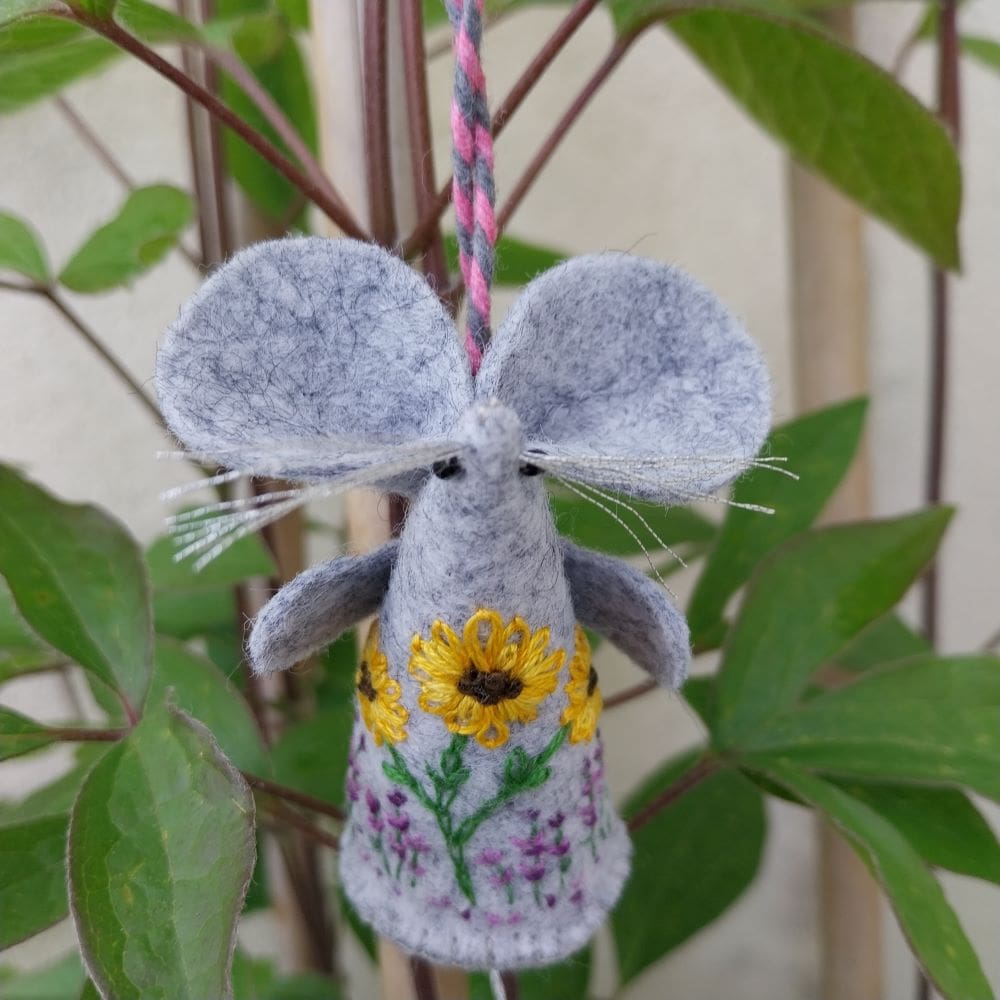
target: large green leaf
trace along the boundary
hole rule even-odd
[[[139,549],[122,526],[105,513],[91,506],[66,504],[30,482],[10,467],[0,465],[0,569],[24,618],[41,637],[115,689],[134,706],[140,705],[148,682],[152,634],[148,587]]]
[[[902,833],[928,864],[969,876],[1000,883],[1000,841],[968,796],[958,789],[915,785],[851,781],[837,781],[838,785],[853,797],[862,801],[885,818]]]
[[[155,650],[155,668],[150,687],[149,699],[152,704],[160,703],[167,691],[173,691],[173,699],[177,706],[204,724],[212,734],[221,749],[234,764],[243,770],[261,773],[266,769],[266,760],[258,731],[247,704],[239,692],[210,661],[187,650],[176,642],[159,638]]]
[[[517,973],[518,997],[522,1000],[586,1000],[592,960],[591,951],[587,948],[558,964],[538,969],[521,970]],[[487,974],[477,971],[469,976],[469,1000],[495,1000]]]
[[[169,536],[159,537],[146,552],[146,562],[152,583],[154,616],[157,631],[182,639],[237,629],[238,618],[233,585],[255,576],[272,576],[275,572],[274,563],[258,535],[250,535],[238,541],[200,571],[195,571],[191,560],[176,562],[173,557],[177,547]]]
[[[196,26],[171,10],[145,0],[118,0],[114,12],[114,19],[129,32],[149,44],[168,42],[198,42],[201,38],[201,34]]]
[[[12,215],[0,213],[0,269],[12,270],[42,284],[47,283],[49,278],[48,266],[43,248],[37,236],[29,226],[20,219]]]
[[[535,276],[567,259],[566,253],[503,235],[498,241],[496,247],[496,264],[493,283],[501,287],[519,287],[531,281]],[[451,272],[458,273],[459,267],[457,237],[450,232],[443,237],[448,266]]]
[[[103,995],[122,1000],[172,1000],[230,996],[229,979],[236,924],[254,862],[254,804],[247,785],[219,750],[205,728],[171,707],[152,707],[125,741],[113,748],[89,775],[72,812],[68,857],[71,909],[88,970]]]
[[[716,529],[712,523],[688,507],[671,508],[622,496],[623,506],[611,499],[599,501],[631,526],[631,532],[607,512],[580,497],[566,495],[560,492],[551,495],[550,506],[558,528],[561,533],[583,546],[618,555],[636,555],[642,551],[642,545],[654,553],[662,547],[650,530],[670,547],[690,542],[697,547],[705,546],[714,537]],[[638,511],[638,517],[630,511]]]
[[[862,672],[873,667],[910,657],[931,652],[931,647],[925,638],[911,629],[894,613],[890,613],[863,630],[856,639],[838,653],[831,661],[834,666],[853,672]]]
[[[62,659],[61,655],[44,645],[26,626],[17,611],[13,598],[4,582],[0,578],[0,683],[18,675],[48,668]]]
[[[48,785],[36,789],[18,801],[0,801],[0,825],[7,825],[45,818],[68,815],[85,777],[97,762],[109,750],[109,744],[94,742],[78,744],[75,750],[75,764],[64,774]]]
[[[774,765],[768,775],[793,793],[825,813],[849,841],[882,885],[913,951],[929,978],[946,1000],[993,1000],[993,993],[983,973],[979,962],[944,894],[915,849],[891,823],[867,805],[839,788],[788,765]]]
[[[306,973],[288,977],[279,977],[273,963],[264,959],[253,959],[237,949],[233,965],[233,994],[236,1000],[340,1000],[343,995],[334,982],[316,973]]]
[[[285,785],[316,797],[337,806],[344,805],[344,783],[353,717],[353,707],[349,702],[336,709],[324,709],[311,719],[293,724],[284,731],[272,751],[272,761],[276,780]]]
[[[59,275],[59,281],[68,288],[81,293],[96,293],[127,284],[153,266],[174,246],[193,216],[193,202],[188,194],[172,186],[160,184],[137,189],[131,193],[116,216],[93,233],[76,252]]]
[[[0,992],[4,1000],[77,1000],[84,984],[84,974],[79,956],[75,952],[53,963],[31,971],[19,972],[0,966]]]
[[[931,656],[868,672],[850,684],[817,697],[741,735],[740,750],[752,761],[783,759],[831,773],[882,780],[918,781],[946,785],[963,785],[1000,801],[1000,659],[989,657],[939,658]]]
[[[700,646],[717,627],[730,597],[744,584],[759,561],[782,542],[811,525],[841,481],[857,449],[866,409],[865,400],[854,400],[814,412],[774,428],[761,454],[789,459],[779,467],[798,476],[798,480],[760,468],[742,477],[733,488],[732,499],[740,503],[772,507],[773,515],[730,506],[691,598],[687,615],[695,644]]]
[[[965,36],[960,39],[961,49],[964,54],[971,57],[988,68],[1000,71],[1000,42],[988,38],[973,36]]]
[[[5,25],[9,22],[19,18],[24,18],[45,11],[53,6],[52,0],[0,0],[0,25]]]
[[[316,150],[317,136],[312,91],[298,44],[281,18],[274,17],[268,22],[275,36],[269,57],[253,64],[249,68],[282,109],[310,149]],[[227,167],[254,205],[272,219],[287,222],[300,200],[299,194],[288,181],[230,130],[225,135]],[[264,118],[256,106],[228,76],[222,75],[222,94],[227,104],[251,126],[264,134],[279,148],[288,152],[284,144]],[[268,51],[262,44],[260,25],[253,30],[232,40],[237,52],[244,59]]]
[[[0,948],[4,948],[35,934],[66,916],[68,909],[66,894],[65,848],[68,817],[64,815],[27,821],[0,827]]]
[[[37,15],[0,26],[0,55],[5,57],[16,53],[32,51],[64,43],[83,36],[86,30],[80,25],[62,18],[43,15]]]
[[[720,770],[689,790],[633,834],[633,872],[611,917],[621,979],[626,983],[724,912],[750,884],[759,868],[766,826],[762,795],[752,783],[736,771]],[[633,815],[686,773],[694,765],[694,755],[686,754],[667,763],[630,796],[623,811],[626,816]],[[663,903],[651,914],[651,899]]]
[[[751,578],[738,620],[728,634],[719,675],[719,727],[715,735],[721,745],[730,744],[758,728],[763,721],[785,708],[798,696],[814,671],[840,650],[866,626],[893,608],[933,555],[953,512],[947,508],[935,508],[900,518],[843,525],[802,533],[769,556]]]
[[[71,82],[101,69],[119,54],[116,46],[100,37],[80,37],[58,44],[3,55],[0,59],[0,114],[8,114],[41,99],[54,95]]]
[[[52,742],[44,727],[25,716],[12,710],[0,707],[0,761],[12,758],[46,746]]]
[[[955,149],[939,120],[885,72],[863,56],[799,22],[775,20],[746,11],[727,9],[704,9],[672,17],[668,26],[752,117],[789,149],[792,155],[926,251],[943,267],[956,268],[959,262],[957,230],[961,199],[961,173]],[[664,3],[664,13],[676,12],[677,3]]]

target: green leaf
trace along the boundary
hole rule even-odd
[[[719,676],[719,725],[715,735],[722,746],[738,741],[795,700],[815,670],[840,650],[865,627],[897,603],[934,554],[953,511],[941,507],[894,519],[843,525],[802,533],[781,547],[763,562],[751,578],[738,620],[728,634]]]
[[[537,969],[526,969],[517,971],[518,997],[522,1000],[583,1000],[588,994],[592,956],[588,948],[555,965]],[[476,971],[469,976],[469,1000],[494,1000],[487,974]]]
[[[171,537],[162,536],[153,542],[145,556],[153,590],[153,610],[157,631],[182,639],[220,632],[231,632],[237,628],[238,616],[233,586],[255,576],[273,576],[276,571],[273,562],[259,536],[250,535],[238,541],[198,573],[190,561],[174,562],[173,555],[176,549]]]
[[[332,981],[318,974],[310,973],[281,978],[277,974],[272,962],[262,959],[251,958],[238,949],[233,962],[233,995],[236,1000],[339,1000],[342,995]]]
[[[0,984],[3,1000],[77,1000],[84,985],[84,974],[80,959],[75,952],[56,962],[38,969],[27,972],[16,972],[0,967]]]
[[[914,781],[945,785],[963,785],[1000,801],[1000,659],[991,657],[941,658],[930,656],[871,671],[852,683],[812,699],[743,735],[740,750],[754,764],[778,758],[833,774],[883,780]]]
[[[27,629],[16,609],[13,598],[4,582],[0,578],[0,683],[18,675],[48,669],[64,658],[43,644]]]
[[[494,284],[500,287],[519,287],[531,281],[536,275],[553,267],[567,259],[567,254],[510,237],[502,236],[496,244],[496,265],[494,277]],[[458,273],[459,267],[457,237],[452,232],[444,235],[444,243],[448,267],[451,272]]]
[[[159,638],[155,650],[155,670],[150,684],[149,701],[154,704],[161,703],[168,690],[173,692],[173,703],[206,726],[227,757],[240,769],[261,774],[268,768],[257,728],[246,702],[238,691],[212,663],[170,640]]]
[[[0,62],[0,114],[9,114],[41,99],[52,96],[69,84],[102,68],[119,55],[119,50],[111,43],[102,38],[86,36],[63,43],[4,55]]]
[[[766,823],[762,795],[750,781],[733,770],[721,770],[701,781],[633,834],[633,872],[611,917],[622,984],[628,982],[723,913],[751,883],[759,867],[765,837]],[[623,814],[631,817],[692,768],[696,755],[688,753],[665,764],[627,799]],[[651,916],[650,900],[663,901]]]
[[[255,849],[253,799],[243,779],[221,753],[203,726],[170,707],[151,708],[126,740],[111,749],[86,780],[71,816],[68,858],[71,909],[88,970],[103,995],[122,1000],[174,1000],[179,997],[227,997],[236,924],[252,869]]]
[[[910,657],[931,652],[931,647],[925,639],[911,629],[894,613],[890,613],[863,630],[855,640],[837,654],[831,661],[834,666],[856,673],[863,672],[873,667]]]
[[[1000,42],[987,38],[972,36],[963,36],[960,40],[961,51],[966,55],[974,59],[987,68],[1000,71]]]
[[[35,16],[0,26],[0,54],[6,56],[21,52],[27,52],[63,43],[84,36],[85,29],[80,25],[60,17],[44,16]]]
[[[715,727],[718,708],[717,681],[715,675],[690,677],[684,684],[681,690],[681,694],[690,707],[695,711],[710,733]]]
[[[966,794],[956,789],[856,781],[852,782],[838,781],[837,785],[853,797],[864,802],[900,831],[928,864],[973,877],[1000,884],[1000,840]]]
[[[65,917],[68,911],[65,880],[65,848],[68,817],[64,815],[27,821],[8,826],[0,826],[0,948],[6,948],[39,932]]]
[[[353,705],[348,703],[337,709],[329,709],[319,712],[311,719],[296,723],[286,728],[272,750],[272,763],[276,780],[282,784],[314,796],[333,805],[342,806],[344,801],[344,784],[353,718]]]
[[[44,726],[12,710],[0,707],[0,761],[19,756],[49,745],[53,741],[47,734]]]
[[[366,953],[373,962],[378,962],[376,937],[370,926],[364,922],[354,909],[346,894],[338,887],[337,892],[341,914]]]
[[[805,415],[774,429],[760,454],[788,458],[780,467],[799,476],[798,481],[775,472],[755,470],[741,478],[733,487],[732,500],[742,503],[772,507],[776,513],[770,516],[730,506],[695,589],[687,614],[695,645],[704,645],[707,634],[719,624],[729,598],[743,585],[762,558],[787,539],[811,525],[841,481],[857,449],[867,404],[864,400],[854,400]]]
[[[315,115],[311,88],[298,42],[283,29],[284,38],[272,57],[251,66],[251,70],[263,86],[281,107],[309,148],[315,150],[317,142]],[[286,221],[301,199],[299,194],[284,177],[232,132],[227,130],[225,136],[227,167],[253,204],[267,216],[275,220]],[[287,148],[261,114],[258,108],[228,76],[222,75],[222,95],[227,104],[252,127],[267,136],[278,148],[288,152]],[[259,40],[255,39],[250,56],[259,51]],[[245,59],[237,38],[235,42],[238,54]]]
[[[849,841],[883,887],[914,953],[930,980],[947,1000],[993,1000],[993,995],[979,962],[944,894],[916,851],[894,826],[867,805],[832,785],[787,765],[769,767],[769,775],[798,796],[824,812]]]
[[[168,185],[154,185],[134,190],[112,220],[94,232],[76,252],[60,274],[58,280],[67,287],[80,293],[96,293],[127,284],[158,262],[177,241],[193,215],[193,201],[187,193]]]
[[[653,503],[622,497],[622,507],[612,500],[600,501],[629,524],[650,551],[655,552],[662,547],[651,533],[650,528],[670,547],[688,543],[700,548],[714,537],[716,529],[712,523],[691,509],[682,507],[669,508]],[[579,497],[555,493],[550,498],[550,506],[559,532],[580,545],[617,555],[635,555],[642,552],[641,545],[627,528],[617,522],[607,512]],[[629,508],[636,510],[649,527],[630,513]]]
[[[668,26],[753,118],[807,167],[816,171],[877,217],[917,244],[944,268],[955,268],[959,265],[958,224],[961,199],[961,172],[954,147],[940,121],[887,73],[855,51],[799,23],[774,20],[742,11],[709,8],[673,17]]]
[[[44,251],[37,236],[29,226],[17,217],[0,212],[0,269],[12,270],[41,284],[47,284],[49,280],[49,271]]]
[[[9,22],[48,10],[53,6],[52,0],[0,0],[0,25],[4,25]]]
[[[118,0],[114,13],[114,20],[132,34],[149,44],[168,42],[196,42],[201,40],[201,34],[196,26],[172,11],[145,0]]]
[[[148,681],[152,638],[148,586],[138,548],[124,528],[107,514],[91,506],[64,503],[25,479],[9,466],[0,465],[0,569],[24,618],[42,638],[121,693],[134,707],[141,704]]]
[[[76,762],[69,771],[48,785],[38,788],[19,801],[0,801],[0,825],[6,825],[68,814],[86,776],[97,762],[109,750],[109,745],[95,742],[78,744],[75,751]]]

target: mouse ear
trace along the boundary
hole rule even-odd
[[[500,327],[483,360],[476,383],[477,397],[496,397],[519,413],[535,463],[550,473],[664,502],[683,502],[708,493],[734,478],[753,460],[766,435],[770,419],[770,383],[763,358],[735,318],[713,294],[678,269],[646,259],[614,253],[575,258],[541,275],[527,286]]]
[[[167,424],[192,452],[234,469],[295,479],[328,479],[380,465],[386,469],[385,485],[419,461],[425,463],[472,397],[471,375],[453,323],[427,282],[401,260],[375,245],[344,239],[300,238],[262,242],[241,252],[218,270],[183,308],[161,343],[156,362],[157,393]]]

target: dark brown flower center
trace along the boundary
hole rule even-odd
[[[589,672],[587,688],[587,695],[588,697],[592,696],[598,684],[598,675],[594,667],[591,665]]]
[[[522,691],[524,686],[521,681],[504,670],[482,672],[475,665],[470,665],[457,683],[458,690],[463,694],[475,698],[480,704],[488,706],[495,705],[505,700],[516,698]]]
[[[358,691],[371,702],[375,701],[377,697],[377,693],[372,681],[370,669],[367,661],[362,661],[359,670],[359,678],[357,684]]]

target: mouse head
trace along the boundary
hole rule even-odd
[[[666,503],[685,503],[706,495],[738,475],[753,459],[768,430],[771,392],[763,359],[735,319],[711,293],[676,268],[615,252],[575,258],[544,273],[527,286],[499,328],[474,377],[452,321],[425,280],[398,258],[374,245],[348,240],[299,238],[257,243],[220,268],[185,306],[165,336],[156,361],[159,402],[170,428],[195,455],[237,472],[307,481],[311,486],[263,506],[229,507],[187,546],[192,553],[215,554],[229,537],[245,534],[315,496],[365,485],[415,496],[431,476],[457,484],[519,482],[538,490],[539,472]]]

